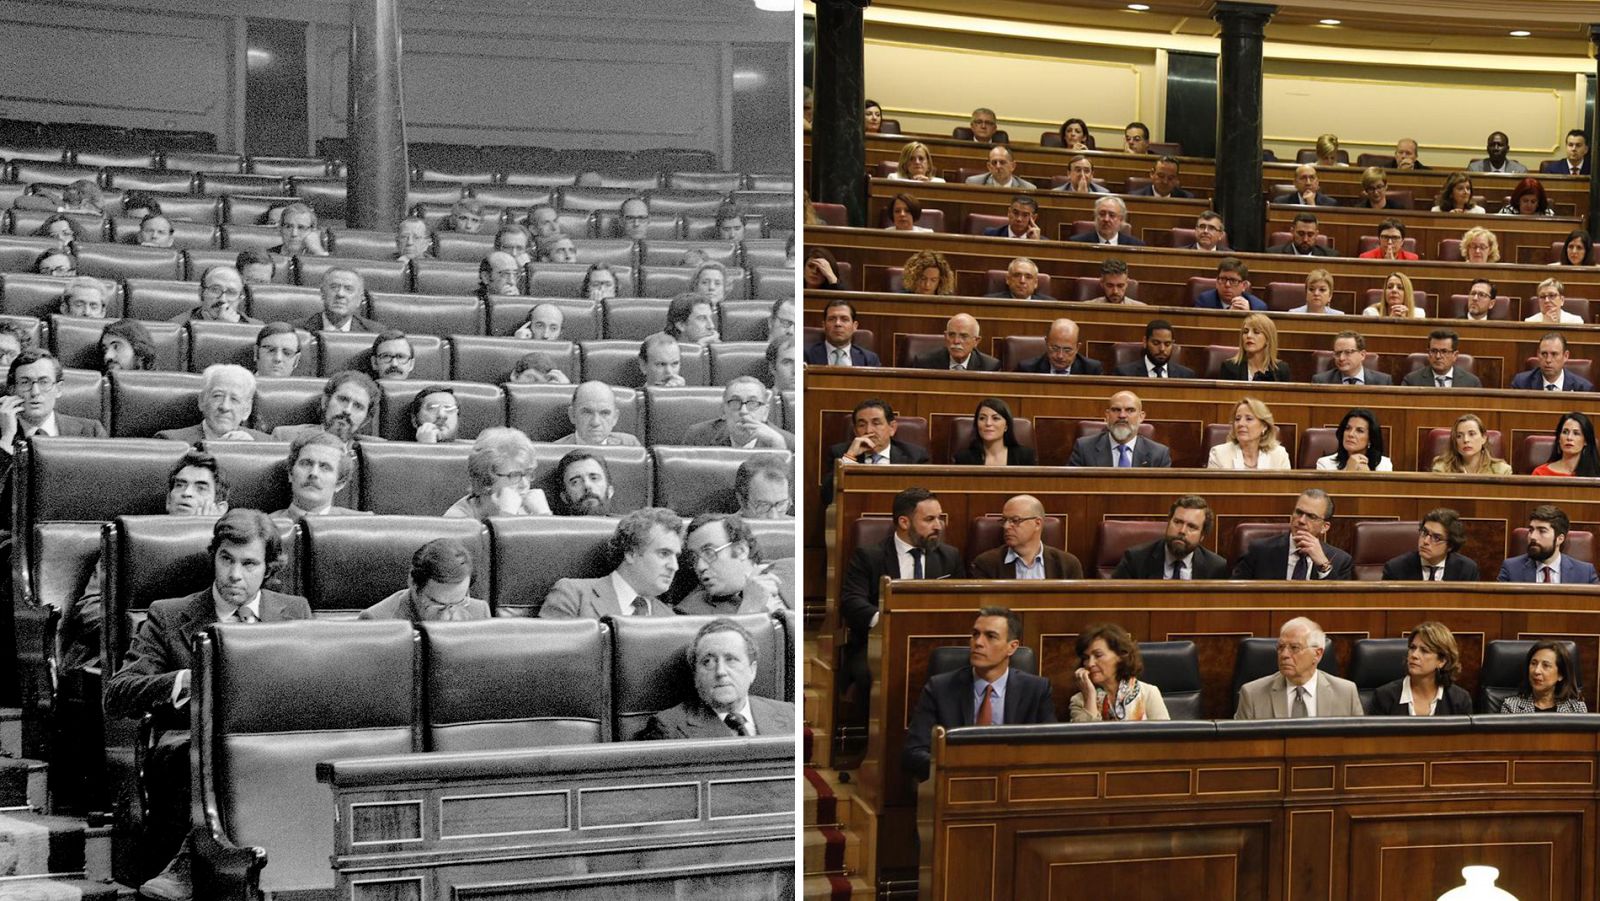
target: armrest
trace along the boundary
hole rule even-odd
[[[260,873],[267,861],[267,851],[259,847],[242,847],[234,845],[224,837],[216,835],[210,829],[196,828],[190,833],[194,852],[191,875],[196,898],[215,899],[219,901],[259,901],[261,894],[259,888]]]

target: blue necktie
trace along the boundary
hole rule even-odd
[[[924,578],[923,557],[923,549],[919,548],[912,548],[909,552],[913,560],[913,578],[919,580]]]
[[[1118,445],[1119,459],[1117,465],[1120,468],[1127,468],[1131,466],[1130,453],[1130,448],[1126,445]]]

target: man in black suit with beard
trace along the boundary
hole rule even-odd
[[[1113,573],[1113,579],[1227,579],[1228,575],[1225,559],[1200,545],[1214,525],[1214,514],[1203,497],[1189,494],[1176,499],[1169,510],[1169,517],[1163,538],[1130,548],[1124,554]]]
[[[1172,360],[1178,348],[1172,324],[1163,318],[1148,322],[1145,330],[1144,351],[1139,360],[1116,366],[1114,371],[1116,375],[1157,378],[1195,378],[1197,374],[1193,370]]]
[[[1476,562],[1458,553],[1465,542],[1465,531],[1456,511],[1448,508],[1436,508],[1425,515],[1419,526],[1417,550],[1400,554],[1385,563],[1382,574],[1383,580],[1436,581],[1476,581],[1480,578]]]

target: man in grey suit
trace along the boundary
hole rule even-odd
[[[1139,428],[1144,419],[1141,400],[1133,391],[1120,391],[1112,395],[1106,413],[1107,429],[1098,434],[1078,439],[1068,462],[1068,466],[1139,467],[1169,468],[1172,464],[1168,447],[1139,435]]]
[[[1428,357],[1428,366],[1414,370],[1403,377],[1402,384],[1410,386],[1480,388],[1483,384],[1474,374],[1457,365],[1459,336],[1455,331],[1448,329],[1436,329],[1429,334]]]
[[[610,544],[610,558],[620,562],[609,575],[597,578],[562,578],[552,587],[539,611],[540,617],[597,619],[606,616],[671,616],[677,613],[659,598],[670,589],[679,566],[679,559],[683,546],[683,520],[670,510],[654,507],[632,511],[622,518]]]
[[[691,446],[747,448],[752,447],[795,450],[794,434],[767,423],[772,392],[753,376],[740,376],[730,381],[724,389],[722,400],[723,416],[689,425],[680,443]]]
[[[976,350],[981,338],[980,325],[974,317],[965,313],[959,313],[948,320],[945,333],[946,347],[920,355],[911,362],[913,368],[994,372],[999,370],[999,359]]]
[[[203,440],[270,440],[270,436],[245,424],[250,418],[256,391],[256,377],[243,367],[235,364],[212,364],[204,370],[202,387],[197,402],[202,418],[200,423],[185,428],[160,430],[155,434],[156,438],[182,441],[188,445]]]
[[[1017,189],[1034,189],[1035,185],[1015,175],[1015,163],[1013,154],[1005,144],[996,144],[990,150],[987,161],[988,173],[972,176],[965,180],[969,184]]]
[[[690,523],[686,540],[692,566],[700,584],[677,604],[678,613],[696,615],[732,615],[746,613],[771,613],[793,608],[796,581],[793,558],[765,561],[758,539],[740,515],[703,512]]]
[[[736,737],[741,736],[793,736],[795,726],[794,704],[750,694],[749,690],[757,672],[758,652],[754,638],[746,629],[731,619],[717,618],[702,626],[686,650],[694,682],[694,697],[652,716],[637,738],[641,740]]]
[[[1528,171],[1526,167],[1518,161],[1507,158],[1509,147],[1509,139],[1505,132],[1496,131],[1491,133],[1486,140],[1486,157],[1470,161],[1467,167],[1468,172],[1522,174]]]
[[[1358,332],[1346,329],[1336,335],[1333,345],[1334,368],[1314,375],[1312,381],[1319,384],[1374,385],[1393,385],[1392,376],[1363,366],[1366,356],[1364,337]]]
[[[1364,715],[1357,688],[1353,682],[1321,672],[1317,667],[1326,649],[1326,637],[1319,625],[1306,617],[1296,617],[1286,622],[1281,629],[1277,645],[1278,673],[1252,680],[1241,688],[1234,719],[1247,720]]]

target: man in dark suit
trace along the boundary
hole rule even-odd
[[[1419,148],[1418,142],[1411,138],[1403,138],[1397,141],[1394,157],[1396,161],[1395,168],[1401,170],[1428,170],[1432,167],[1422,164],[1418,158]]]
[[[969,666],[930,677],[924,685],[907,732],[901,760],[902,769],[920,781],[929,778],[932,733],[934,726],[1013,725],[1056,722],[1049,679],[1010,668],[1011,657],[1020,646],[1021,618],[1007,607],[987,606],[979,610],[969,641]]]
[[[1333,345],[1333,358],[1334,368],[1314,375],[1312,381],[1319,384],[1376,385],[1388,386],[1393,384],[1392,376],[1363,366],[1366,358],[1364,337],[1358,332],[1351,330],[1343,330],[1336,335]]]
[[[1555,505],[1546,504],[1535,507],[1529,514],[1528,531],[1528,549],[1525,554],[1504,560],[1496,581],[1574,584],[1595,584],[1600,582],[1594,566],[1564,553],[1571,522],[1565,512]]]
[[[1200,250],[1211,252],[1223,252],[1227,249],[1225,224],[1220,214],[1212,210],[1205,210],[1197,217],[1194,229],[1196,239],[1191,243],[1180,245],[1176,249]]]
[[[1145,242],[1129,233],[1122,232],[1127,219],[1126,203],[1117,195],[1109,195],[1100,198],[1095,205],[1095,225],[1092,230],[1073,235],[1066,240],[1073,242],[1112,246],[1145,246]]]
[[[1172,324],[1163,318],[1148,322],[1145,331],[1144,352],[1139,360],[1115,367],[1115,375],[1158,378],[1196,378],[1196,372],[1172,360],[1177,349]]]
[[[1457,365],[1459,336],[1455,331],[1448,329],[1436,329],[1429,334],[1428,366],[1419,368],[1402,377],[1402,384],[1412,386],[1477,388],[1483,386],[1477,376]]]
[[[0,455],[9,456],[11,449],[19,438],[59,436],[68,437],[106,437],[106,431],[99,421],[58,413],[55,408],[60,395],[64,369],[59,359],[47,351],[31,349],[20,352],[14,359],[6,375],[6,394],[0,397]]]
[[[1148,196],[1162,198],[1176,198],[1191,199],[1195,194],[1179,186],[1179,162],[1171,156],[1161,156],[1150,173],[1151,183],[1137,190],[1129,192],[1130,196]]]
[[[696,615],[733,615],[745,613],[774,613],[793,609],[796,584],[795,560],[789,556],[773,560],[764,559],[759,541],[742,517],[736,514],[700,513],[688,527],[686,540],[689,560],[699,584],[675,605],[678,613]]]
[[[806,365],[829,365],[853,367],[882,365],[880,359],[875,352],[861,348],[852,342],[858,327],[856,311],[852,303],[844,299],[832,299],[826,306],[824,312],[823,339],[805,348],[803,360]]]
[[[236,364],[219,363],[208,366],[203,373],[203,383],[197,402],[202,421],[189,427],[157,431],[155,438],[180,441],[189,444],[204,440],[271,440],[269,435],[246,425],[251,416],[256,390],[256,377],[246,369]]]
[[[758,664],[756,640],[745,628],[729,618],[718,618],[703,625],[686,651],[694,679],[694,697],[651,717],[637,739],[723,738],[749,735],[788,736],[795,732],[795,710],[793,704],[750,694],[749,690],[756,674]]]
[[[552,586],[539,610],[539,617],[598,619],[605,616],[674,616],[676,611],[660,599],[671,587],[678,568],[683,545],[683,520],[670,510],[656,506],[630,512],[621,518],[610,542],[609,557],[620,561],[609,575],[596,578],[562,578]]]
[[[1040,240],[1042,233],[1037,221],[1038,203],[1033,197],[1026,195],[1016,195],[1010,203],[1007,212],[1007,224],[984,229],[983,236],[1004,237],[1022,240]]]
[[[1275,204],[1284,204],[1326,206],[1338,206],[1338,200],[1320,192],[1320,182],[1315,165],[1311,164],[1298,165],[1295,171],[1295,191],[1275,196],[1271,202]]]
[[[1594,391],[1594,385],[1586,378],[1565,368],[1570,356],[1565,337],[1561,333],[1551,332],[1543,336],[1539,342],[1536,367],[1517,374],[1510,384],[1510,388],[1549,391]]]
[[[1176,499],[1171,507],[1163,538],[1127,549],[1113,573],[1115,579],[1227,579],[1228,575],[1225,559],[1202,546],[1203,539],[1210,533],[1214,523],[1214,514],[1204,498],[1197,495],[1186,495]]]
[[[987,298],[1002,299],[1035,300],[1054,300],[1050,295],[1038,290],[1039,274],[1036,264],[1028,258],[1018,257],[1009,262],[1006,272],[1006,289],[986,294]]]
[[[1045,511],[1041,502],[1031,495],[1019,495],[1009,499],[1002,508],[1004,545],[980,553],[971,564],[971,577],[985,579],[1083,579],[1081,563],[1076,556],[1061,549],[1047,546],[1042,539]]]
[[[1068,466],[1137,467],[1169,468],[1172,464],[1168,447],[1139,435],[1139,428],[1144,419],[1141,400],[1133,391],[1120,391],[1112,395],[1106,413],[1107,427],[1103,432],[1076,440]]]
[[[979,323],[970,314],[959,313],[948,320],[945,333],[946,347],[920,355],[912,361],[912,368],[990,372],[999,371],[999,359],[977,350],[981,335]]]
[[[322,312],[312,315],[297,325],[310,332],[328,331],[380,333],[387,330],[387,326],[362,316],[357,312],[365,295],[364,278],[352,269],[334,267],[324,273],[320,286],[324,306]]]
[[[1565,139],[1566,159],[1545,161],[1540,164],[1539,172],[1551,174],[1590,175],[1587,139],[1584,130],[1580,128],[1575,128],[1568,131]]]
[[[1248,266],[1241,260],[1230,256],[1218,261],[1215,281],[1216,287],[1202,292],[1196,299],[1194,305],[1199,308],[1228,309],[1243,311],[1266,311],[1268,307],[1265,301],[1249,292],[1250,284]]]
[[[1465,530],[1456,511],[1448,508],[1437,508],[1427,513],[1419,525],[1417,550],[1403,553],[1387,561],[1383,567],[1382,578],[1386,581],[1478,581],[1479,572],[1476,562],[1458,553],[1465,542]]]
[[[1243,554],[1232,574],[1235,579],[1351,580],[1354,574],[1352,559],[1348,553],[1325,543],[1324,539],[1330,527],[1334,511],[1334,499],[1321,489],[1311,488],[1298,497],[1290,520],[1291,530],[1287,533],[1255,542]]]
[[[210,585],[190,595],[156,601],[137,628],[122,663],[105,687],[105,712],[111,716],[137,717],[154,713],[157,735],[147,767],[153,809],[150,816],[166,839],[177,846],[189,823],[189,732],[193,636],[217,622],[277,622],[311,618],[306,599],[263,589],[263,585],[282,565],[283,551],[279,530],[266,515],[253,509],[228,510],[215,524],[209,552],[214,574]],[[141,897],[167,899],[191,897],[187,841],[166,869],[141,887]]]
[[[1079,353],[1080,329],[1072,319],[1060,318],[1052,322],[1046,336],[1046,354],[1023,361],[1017,365],[1016,371],[1060,375],[1099,375],[1104,370],[1099,362]]]
[[[870,465],[923,464],[929,462],[929,454],[925,448],[895,439],[898,424],[895,412],[888,402],[877,398],[870,398],[857,404],[852,413],[853,439],[830,446],[823,462],[822,485],[822,501],[824,506],[831,503],[834,472],[836,463],[845,465],[862,464]]]
[[[840,591],[840,613],[850,630],[845,652],[845,682],[839,686],[841,692],[854,683],[866,691],[870,683],[866,651],[867,637],[879,618],[879,581],[884,574],[897,579],[927,579],[962,578],[967,573],[957,549],[941,542],[947,520],[937,496],[923,487],[911,487],[900,491],[892,503],[895,532],[878,544],[856,546],[846,567]]]
[[[1297,214],[1293,220],[1290,241],[1267,248],[1267,253],[1303,256],[1331,257],[1336,255],[1331,247],[1319,245],[1316,240],[1319,235],[1319,222],[1315,214],[1308,211]]]

